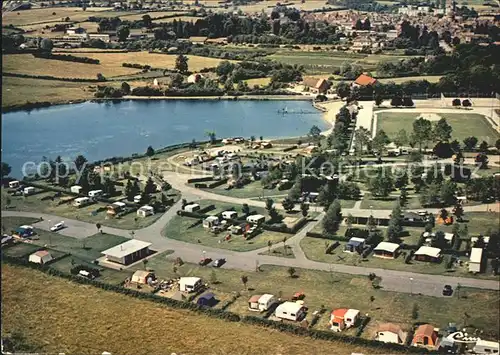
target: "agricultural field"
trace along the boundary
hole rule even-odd
[[[304,52],[284,51],[265,57],[265,58],[292,65],[303,65],[307,73],[331,73],[334,71],[339,69],[342,64],[347,60],[351,60],[353,61],[364,58],[366,55],[361,54],[334,52]]]
[[[77,51],[75,52],[65,52],[77,56],[88,57],[101,60],[99,65],[93,64],[79,63],[56,60],[52,60],[34,57],[30,54],[3,55],[3,72],[16,73],[35,75],[46,75],[55,77],[95,79],[98,73],[102,74],[107,78],[111,78],[117,76],[129,75],[139,73],[140,69],[128,68],[123,67],[121,63],[134,63],[167,69],[173,69],[175,65],[176,56],[163,54],[151,54],[147,52],[119,53],[89,53],[83,54]],[[191,71],[198,71],[207,67],[216,67],[221,60],[212,58],[193,56],[188,56],[189,60],[188,64]]]
[[[173,22],[174,20],[178,21],[191,22],[195,23],[197,20],[202,19],[201,17],[185,16],[177,16],[175,17],[165,18],[161,19],[153,20],[154,23],[166,23]]]
[[[270,83],[271,79],[272,78],[267,77],[265,78],[258,78],[245,80],[250,88],[254,87],[256,85],[262,86],[266,86]]]
[[[384,352],[378,349],[370,349],[341,342],[330,342],[285,334],[254,326],[231,323],[186,311],[168,308],[143,300],[136,299],[87,286],[79,285],[29,269],[2,264],[2,323],[4,336],[17,332],[23,336],[25,342],[38,352],[93,353],[100,353],[105,350],[114,353],[131,353],[140,355],[170,353],[206,354],[207,349],[216,349],[221,353],[237,353],[243,355],[281,353],[327,353],[334,347],[338,352],[345,353],[359,352],[374,354]],[[259,341],[242,341],[242,339],[259,339]],[[47,292],[47,284],[50,284],[50,298]],[[108,339],[121,339],[111,343]],[[164,335],[167,328],[169,336]],[[482,295],[481,300],[487,299]],[[51,321],[47,321],[48,314]]]
[[[83,99],[89,99],[93,98],[93,93],[89,87],[92,83],[87,84],[83,83],[77,83],[53,80],[48,80],[10,77],[2,76],[2,106],[22,105],[28,102],[46,102],[57,103]]]
[[[82,21],[91,16],[108,17],[122,16],[131,12],[110,11],[106,8],[87,8],[85,12],[81,8],[75,7],[62,7],[58,8],[47,8],[7,12],[2,19],[3,25],[8,25],[12,24],[16,26],[21,25],[26,25],[38,23],[42,23],[55,22],[63,20],[67,17],[69,17],[71,21]]]
[[[448,124],[453,128],[452,135],[452,139],[456,139],[461,143],[466,137],[475,136],[480,142],[484,141],[494,142],[500,135],[492,128],[483,115],[471,113],[440,113],[438,114],[431,114],[434,120],[441,118],[445,118]],[[395,136],[403,127],[407,127],[408,132],[410,132],[414,120],[422,116],[426,117],[430,114],[420,113],[398,112],[374,112],[378,115],[377,126],[377,131],[382,129],[387,133],[390,138]]]
[[[392,78],[388,78],[378,79],[379,82],[386,84],[390,82],[394,82],[396,84],[400,84],[404,82],[410,81],[414,81],[427,80],[428,82],[433,83],[439,82],[442,76],[438,75],[434,76],[418,76],[408,77]]]
[[[216,248],[233,250],[238,251],[246,251],[258,249],[267,246],[268,240],[274,244],[282,242],[285,237],[290,238],[289,234],[267,231],[264,230],[250,239],[245,240],[242,235],[232,235],[230,240],[226,241],[225,236],[231,233],[224,231],[217,235],[212,233],[207,229],[202,226],[202,220],[185,216],[180,216],[176,215],[165,227],[162,232],[165,237],[183,241],[190,243],[199,243],[203,245]],[[220,212],[233,208],[237,211],[239,216],[241,216],[241,206],[235,206],[234,204],[224,203],[218,201],[204,200],[197,201],[202,208],[212,204],[216,206],[216,209],[206,213],[210,215],[215,215]],[[251,207],[250,209],[261,215],[267,216],[267,212],[263,208]],[[283,217],[291,217],[296,219],[300,216],[287,214]]]

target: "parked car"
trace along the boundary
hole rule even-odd
[[[65,226],[64,221],[61,222],[56,224],[50,228],[50,231],[55,232],[60,230],[64,228],[65,228]]]
[[[222,265],[226,263],[226,259],[222,258],[218,259],[216,259],[213,264],[214,267],[221,267]]]
[[[205,266],[211,263],[212,261],[212,259],[210,258],[204,258],[200,260],[199,265],[201,266]]]
[[[453,292],[453,289],[451,285],[445,285],[442,292],[443,296],[452,296]]]

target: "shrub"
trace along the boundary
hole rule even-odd
[[[100,60],[92,58],[75,56],[67,54],[59,55],[61,54],[42,53],[38,52],[32,54],[34,57],[48,59],[65,61],[82,63],[89,64],[93,64],[97,65],[100,64]]]

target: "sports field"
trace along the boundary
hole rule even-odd
[[[398,132],[402,129],[407,130],[407,133],[411,133],[413,121],[422,116],[427,119],[431,118],[434,122],[444,117],[452,128],[452,139],[456,139],[461,143],[466,137],[475,136],[479,142],[486,141],[493,145],[500,136],[491,126],[483,115],[472,113],[448,113],[430,114],[420,113],[398,112],[378,112],[377,131],[382,129],[387,133],[389,137],[395,137]]]

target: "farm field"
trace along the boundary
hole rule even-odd
[[[275,60],[287,64],[295,65],[300,65],[304,66],[307,72],[316,73],[331,73],[335,70],[339,69],[342,64],[347,60],[351,60],[354,61],[365,57],[365,55],[360,54],[333,52],[334,53],[326,52],[298,52],[288,51],[286,52],[280,52],[264,57],[267,59]]]
[[[242,235],[232,235],[229,241],[223,239],[230,233],[226,231],[216,234],[211,233],[208,229],[202,226],[202,220],[185,216],[180,216],[176,215],[163,229],[162,234],[168,238],[179,240],[191,243],[199,243],[203,245],[216,248],[233,250],[238,251],[246,251],[258,249],[267,246],[268,240],[274,244],[282,242],[284,237],[289,238],[291,235],[283,233],[268,231],[264,230],[249,240],[245,240]],[[210,215],[215,215],[220,212],[233,208],[237,211],[239,216],[241,216],[241,206],[217,201],[205,200],[196,201],[203,208],[213,203],[217,208],[206,213]],[[267,211],[262,208],[255,207],[251,207],[250,210],[268,217]],[[300,218],[298,216],[285,214],[284,217]]]
[[[2,76],[2,107],[17,105],[22,105],[28,102],[45,102],[58,103],[76,100],[93,98],[93,92],[89,90],[89,85],[94,84],[77,83],[53,80],[47,80],[27,78],[21,78]]]
[[[175,65],[176,55],[155,54],[151,54],[147,52],[119,53],[82,53],[77,51],[75,52],[66,52],[77,56],[88,57],[101,60],[99,65],[94,64],[78,63],[56,60],[51,60],[34,57],[30,54],[3,55],[3,72],[27,74],[32,75],[46,75],[55,77],[95,79],[98,73],[102,74],[107,78],[111,78],[115,76],[132,75],[141,71],[138,69],[122,67],[122,63],[136,63],[156,67],[173,69]],[[188,64],[191,71],[198,71],[207,67],[216,67],[221,60],[217,59],[194,56],[188,56],[189,60]]]
[[[130,14],[132,12],[115,11],[111,11],[107,8],[87,8],[85,12],[81,8],[75,7],[63,7],[59,8],[48,8],[27,10],[8,12],[2,19],[3,25],[7,25],[11,24],[16,25],[25,25],[37,23],[45,23],[53,21],[59,21],[69,16],[70,21],[79,21],[86,20],[89,16],[109,17],[122,16],[126,14]]]
[[[185,16],[177,16],[175,17],[165,18],[161,19],[153,20],[154,23],[166,23],[173,22],[174,20],[187,22],[191,22],[195,23],[198,19],[202,19],[201,17]]]
[[[439,82],[439,81],[442,76],[438,75],[434,76],[416,76],[410,77],[390,78],[386,78],[378,79],[378,81],[385,84],[390,82],[394,82],[396,84],[400,84],[404,82],[411,81],[427,80],[428,82],[433,83]]]
[[[267,77],[265,78],[260,78],[250,79],[246,80],[246,81],[250,88],[256,85],[262,86],[266,86],[270,83],[271,79],[272,78]]]
[[[2,322],[4,335],[20,332],[27,343],[40,352],[91,353],[100,353],[105,350],[114,353],[131,353],[140,355],[166,353],[206,354],[207,348],[216,349],[221,353],[255,354],[294,353],[328,353],[333,346],[339,353],[348,354],[352,352],[375,353],[384,353],[377,349],[369,349],[340,342],[328,342],[276,332],[254,326],[231,323],[186,311],[168,308],[146,301],[136,299],[87,286],[79,285],[29,269],[7,265],[3,265],[2,280]],[[47,283],[50,283],[50,298],[47,292]],[[242,339],[259,339],[259,341],[242,341]],[[165,329],[168,329],[169,336],[165,337]],[[121,339],[111,343],[108,339]],[[49,314],[51,321],[46,322]]]
[[[499,138],[500,136],[491,126],[482,115],[471,113],[440,113],[438,114],[432,114],[446,119],[448,124],[453,128],[452,135],[452,139],[456,139],[461,143],[466,137],[475,136],[481,142],[484,140],[492,142]],[[407,127],[408,132],[411,132],[413,121],[424,114],[424,118],[426,113],[391,112],[384,112],[378,113],[374,112],[378,115],[377,126],[377,131],[383,129],[390,138],[395,136],[403,127]]]

